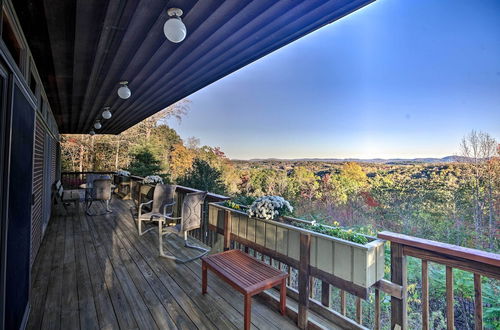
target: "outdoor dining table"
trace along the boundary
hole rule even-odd
[[[88,183],[84,183],[79,185],[79,188],[85,190],[85,197],[84,197],[86,209],[88,209],[92,203],[91,192],[92,188],[93,189],[92,185],[88,185]],[[111,196],[112,196],[117,186],[115,184],[111,184],[111,192],[112,192]]]

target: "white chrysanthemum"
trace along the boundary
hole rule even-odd
[[[128,177],[130,176],[130,172],[128,171],[123,170],[119,170],[115,173],[119,176],[123,176]]]
[[[292,213],[293,208],[288,201],[286,201],[283,197],[277,196],[264,196],[255,200],[247,211],[249,216],[261,218],[266,219],[273,219],[280,215],[280,211],[286,210]]]
[[[143,183],[146,184],[163,184],[163,179],[160,177],[156,175],[150,175],[152,176],[147,176],[143,179]]]

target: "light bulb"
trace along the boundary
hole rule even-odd
[[[122,86],[119,88],[117,92],[120,98],[124,99],[128,99],[131,95],[131,92],[127,85],[127,82],[121,82]]]
[[[186,27],[182,21],[180,17],[183,13],[181,9],[175,8],[170,8],[167,12],[170,17],[164,25],[164,34],[168,40],[174,43],[179,43],[183,41],[187,35],[187,31]]]
[[[102,113],[102,117],[105,119],[110,119],[112,117],[112,113],[109,110],[109,108],[105,108],[106,110]]]
[[[97,129],[101,129],[102,126],[100,122],[96,122],[94,125],[94,128]]]
[[[89,135],[94,136],[95,135],[95,131],[93,130],[92,129],[89,133]]]

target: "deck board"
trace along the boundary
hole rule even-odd
[[[243,326],[243,298],[215,276],[209,276],[209,294],[201,295],[201,266],[199,260],[183,265],[158,257],[157,232],[152,231],[139,238],[129,209],[131,203],[115,199],[112,204],[113,214],[99,216],[86,216],[81,209],[70,208],[67,215],[63,209],[57,209],[50,222],[32,271],[33,277],[31,301],[32,307],[27,329],[155,329],[237,329]],[[291,320],[282,316],[270,306],[256,298],[253,306],[252,329],[291,329],[296,328]],[[165,247],[172,253],[179,253],[181,241],[176,239]],[[93,212],[103,210],[98,205]]]
[[[61,329],[79,329],[79,315],[78,300],[76,262],[74,240],[75,240],[74,225],[75,221],[72,221],[72,217],[67,217],[65,223],[65,235],[64,254],[63,265],[61,307]]]
[[[97,302],[93,294],[93,289],[91,277],[91,273],[89,270],[82,231],[81,220],[81,214],[78,212],[74,225],[74,233],[76,268],[78,299],[80,328],[92,330],[95,329],[99,329],[99,323],[96,308],[96,304],[102,305],[104,302]],[[109,328],[111,324],[117,324],[116,319],[105,322],[103,319],[103,328]],[[108,310],[112,311],[112,306],[107,293],[102,293],[107,298]],[[111,313],[109,317],[113,318],[115,313]],[[98,299],[103,299],[103,297],[99,297]]]
[[[33,268],[32,277],[32,291],[38,293],[31,298],[31,315],[28,326],[30,328],[40,328],[42,322],[44,309],[48,286],[47,284],[50,278],[52,262],[53,258],[58,228],[62,222],[56,220],[57,223],[47,227],[45,236],[46,238],[42,243],[39,252],[42,251],[42,253],[38,253],[36,267]]]

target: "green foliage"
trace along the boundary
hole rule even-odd
[[[313,225],[307,224],[300,222],[293,222],[292,224],[297,227],[303,228],[309,230],[323,234],[353,242],[360,244],[367,244],[369,241],[365,236],[358,233],[354,232],[350,229],[349,230],[345,230],[339,227],[327,227],[321,224]]]
[[[237,210],[241,210],[241,208],[239,204],[235,203],[232,201],[229,200],[222,203],[223,206],[231,208]]]
[[[252,204],[256,199],[256,197],[255,196],[243,195],[238,195],[232,198],[232,200],[233,202],[238,204],[247,206]]]
[[[161,170],[160,161],[154,157],[153,153],[146,147],[144,147],[139,149],[133,154],[133,158],[127,170],[133,175],[140,176],[144,177],[150,175],[158,175]]]
[[[182,177],[177,180],[178,184],[186,186],[205,191],[207,191],[219,194],[226,194],[226,188],[223,181],[221,171],[213,167],[207,162],[203,160],[199,159],[195,159],[192,168],[188,171],[186,175]]]

